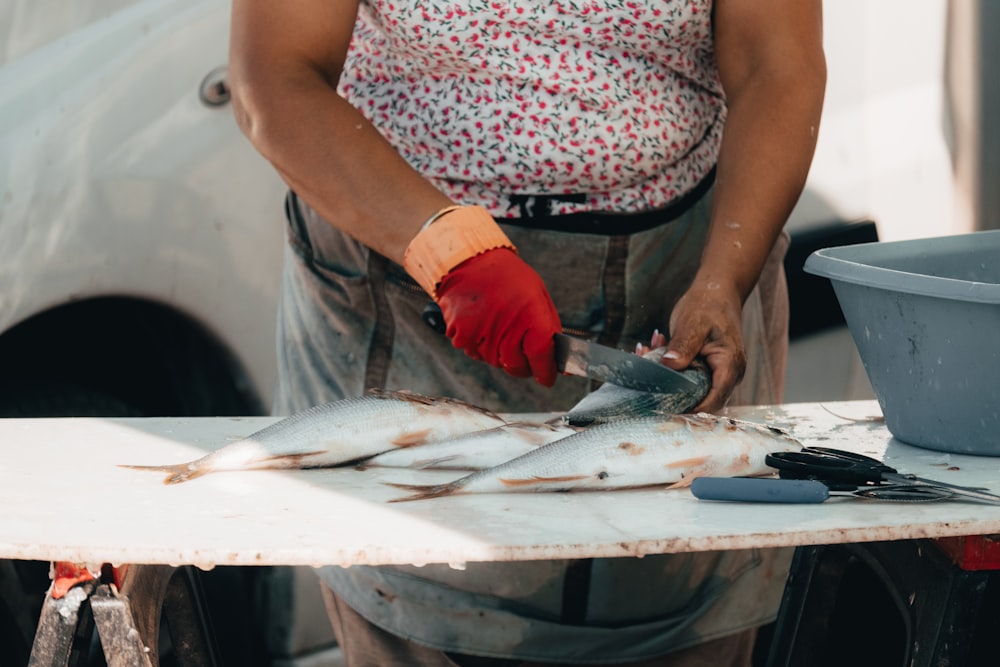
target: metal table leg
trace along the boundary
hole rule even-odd
[[[54,598],[51,591],[47,594],[35,635],[29,667],[74,667],[87,664],[86,658],[96,629],[107,667],[159,667],[160,621],[165,620],[177,662],[188,667],[214,667],[220,663],[196,573],[191,567],[133,566],[127,568],[120,593],[114,584],[91,580],[73,587],[61,598]]]
[[[90,605],[108,667],[153,667],[158,664],[156,635],[151,636],[138,632],[128,598],[118,593],[112,585],[105,584],[98,587],[90,599]],[[148,642],[153,639],[148,648],[144,641]]]
[[[29,663],[29,667],[64,667],[77,665],[81,654],[90,643],[91,628],[90,617],[83,608],[97,585],[97,581],[89,581],[71,589],[67,595],[58,599],[52,597],[51,592],[46,595],[35,634]]]

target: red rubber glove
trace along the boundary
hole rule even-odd
[[[540,384],[549,387],[555,383],[557,372],[554,355],[554,334],[561,331],[559,316],[548,292],[539,275],[509,248],[495,248],[462,262],[446,274],[437,288],[437,300],[447,326],[446,333],[456,348],[464,349],[467,355],[499,368],[516,377],[534,377]]]

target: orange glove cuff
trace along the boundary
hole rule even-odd
[[[461,206],[444,210],[431,218],[430,224],[421,229],[408,245],[403,258],[403,267],[421,286],[426,292],[436,299],[438,284],[452,269],[467,260],[491,249],[506,247],[516,252],[516,248],[500,228],[487,210],[480,206]]]

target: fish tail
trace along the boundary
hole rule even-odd
[[[410,495],[390,500],[387,502],[404,502],[416,500],[428,499],[450,495],[465,485],[459,482],[463,480],[457,480],[449,483],[434,485],[408,484],[387,482],[388,485],[407,491],[414,492]]]
[[[187,462],[182,464],[145,466],[146,465],[120,465],[119,467],[130,469],[161,472],[167,474],[163,484],[169,485],[184,482],[199,477],[205,473],[204,469],[193,466]]]

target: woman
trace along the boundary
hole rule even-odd
[[[230,70],[236,116],[243,131],[288,183],[289,242],[279,324],[279,385],[275,409],[283,414],[380,386],[451,396],[505,412],[566,410],[590,389],[585,380],[556,376],[551,335],[562,329],[622,347],[646,340],[657,329],[670,332],[665,364],[680,370],[702,355],[712,370],[712,390],[695,410],[718,411],[730,400],[748,403],[780,402],[786,347],[787,305],[781,268],[784,223],[803,187],[815,144],[825,83],[820,0],[608,0],[439,2],[411,0],[234,0]],[[470,565],[463,573],[443,567],[323,569],[330,619],[350,665],[597,664],[748,664],[755,627],[774,618],[788,553],[748,551],[623,559]],[[423,321],[439,305],[448,331],[443,337]]]

